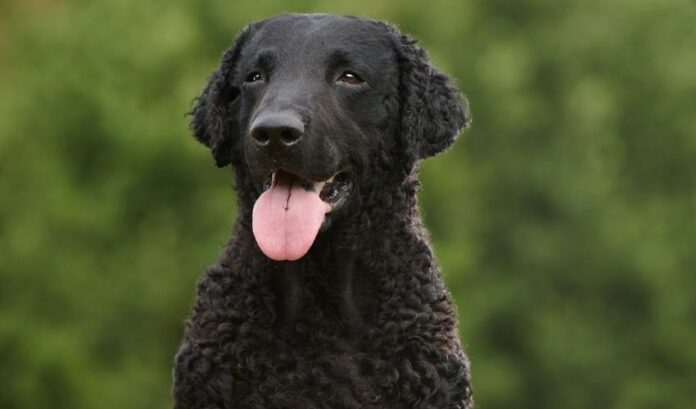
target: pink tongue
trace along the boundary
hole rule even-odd
[[[253,233],[260,248],[265,255],[274,260],[296,260],[305,255],[313,243],[324,219],[324,215],[331,210],[330,206],[322,201],[316,192],[308,191],[298,183],[293,183],[286,180],[279,180],[273,187],[262,194],[254,205],[252,224]]]

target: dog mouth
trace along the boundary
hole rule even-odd
[[[343,206],[352,189],[349,173],[345,171],[338,172],[326,179],[317,181],[308,179],[283,169],[277,169],[271,173],[263,184],[264,190],[255,203],[252,215],[252,229],[259,248],[267,257],[278,261],[287,260],[292,261],[301,258],[309,251],[329,213],[335,212]]]
[[[265,192],[279,184],[289,184],[301,186],[307,191],[318,193],[321,200],[330,206],[332,211],[340,209],[344,203],[352,187],[349,178],[348,172],[344,171],[338,172],[329,178],[321,181],[312,181],[282,169],[278,169],[270,174],[263,184],[263,191]]]

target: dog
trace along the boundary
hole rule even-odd
[[[456,327],[456,316],[419,215],[417,170],[419,162],[448,148],[470,121],[467,101],[444,74],[432,67],[424,50],[388,23],[350,16],[287,14],[252,23],[243,30],[211,76],[190,114],[193,135],[211,150],[215,165],[233,167],[239,210],[232,235],[216,264],[208,268],[199,282],[196,302],[175,360],[173,396],[175,409],[279,408],[471,408],[473,404],[469,362],[462,349]]]

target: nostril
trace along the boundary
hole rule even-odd
[[[258,144],[263,146],[268,144],[270,140],[270,136],[269,135],[265,130],[261,129],[257,129],[252,132],[252,136],[254,140],[255,139]]]
[[[280,138],[282,143],[289,146],[295,144],[301,138],[301,134],[298,130],[291,128],[283,128],[280,134]]]
[[[277,148],[288,148],[294,145],[303,138],[304,130],[304,124],[297,114],[289,112],[282,112],[280,113],[265,113],[255,118],[250,126],[249,137],[256,146],[266,149]]]

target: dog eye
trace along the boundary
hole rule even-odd
[[[261,73],[257,71],[252,71],[254,72],[249,73],[244,81],[249,83],[259,81],[263,79],[263,77]]]
[[[352,85],[356,85],[360,84],[364,82],[358,75],[352,72],[348,71],[346,72],[345,72],[339,77],[337,81],[346,83]]]

